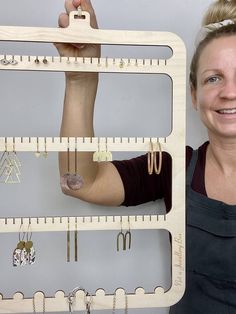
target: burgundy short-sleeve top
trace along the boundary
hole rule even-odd
[[[172,159],[169,153],[163,152],[162,157],[163,158],[161,174],[157,175],[154,173],[150,176],[147,170],[147,154],[129,160],[117,161],[113,161],[113,163],[117,169],[121,177],[125,191],[125,199],[122,205],[127,206],[133,206],[159,199],[164,199],[167,211],[171,210],[171,181]],[[193,190],[202,194],[206,195],[204,179],[206,151],[209,142],[206,142],[198,148],[198,159],[195,170],[192,183]],[[193,148],[186,146],[186,168],[188,165],[192,155]]]

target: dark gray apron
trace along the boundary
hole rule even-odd
[[[214,200],[192,190],[191,184],[198,156],[198,152],[194,150],[187,172],[187,249],[187,274],[186,291],[182,299],[175,305],[171,307],[170,314],[229,314],[236,313],[236,205],[231,206],[219,201]]]

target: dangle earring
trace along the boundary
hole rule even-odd
[[[129,223],[129,228],[124,234],[122,227],[122,219],[121,222],[121,231],[118,233],[117,238],[117,251],[121,250],[120,249],[120,238],[122,242],[123,240],[123,244],[122,249],[125,250],[128,248],[129,250],[131,247],[131,239],[130,224],[130,220]]]
[[[15,140],[13,140],[13,151],[8,151],[7,148],[7,143],[5,138],[5,151],[2,155],[0,159],[0,182],[8,184],[11,184],[20,183],[20,179],[19,177],[21,173],[20,170],[21,164],[15,150]]]
[[[33,246],[33,243],[31,239],[32,239],[32,231],[28,229],[30,229],[30,225],[29,223],[27,234],[25,245],[25,249],[27,254],[27,264],[31,265],[35,263],[35,257],[36,255],[35,250]]]
[[[90,314],[90,310],[92,302],[92,295],[89,294],[85,289],[78,287],[76,287],[70,292],[67,298],[69,306],[69,313],[72,314],[73,312],[73,305],[75,300],[76,294],[79,290],[82,290],[84,293],[84,301],[86,309],[86,314]],[[89,296],[89,300],[87,299]]]
[[[41,154],[39,150],[39,140],[37,136],[37,149],[35,153],[35,155],[38,159],[39,158]]]
[[[70,150],[69,143],[68,141],[67,156],[67,174],[66,172],[63,176],[62,175],[60,179],[61,187],[66,190],[70,190],[70,189],[67,183],[67,180],[70,174]]]
[[[73,312],[73,307],[74,299],[76,295],[76,292],[81,288],[75,287],[77,288],[73,289],[74,290],[70,292],[67,298],[69,306],[69,313],[72,314]]]
[[[77,165],[78,161],[77,160],[77,143],[76,141],[75,153],[75,157],[74,174],[71,174],[70,171],[70,150],[69,143],[68,141],[67,158],[67,173],[66,173],[62,176],[61,177],[61,186],[66,190],[78,190],[83,187],[84,182],[83,177],[78,174]]]
[[[13,266],[18,267],[18,266],[22,266],[26,265],[27,261],[26,262],[25,251],[25,243],[24,239],[25,237],[25,233],[23,230],[22,234],[22,238],[21,236],[21,232],[22,224],[21,224],[19,232],[19,241],[15,249],[14,248],[13,257]]]
[[[67,262],[70,262],[71,260],[70,248],[71,236],[70,221],[68,216],[68,226],[66,234],[66,239],[67,257]],[[77,217],[75,222],[74,239],[74,261],[77,262],[78,260],[78,238],[77,221]]]
[[[90,314],[91,312],[92,297],[92,295],[91,295],[87,292],[86,292],[84,300],[86,308],[86,314]],[[87,299],[89,296],[89,300]]]
[[[67,237],[67,262],[70,262],[70,225],[69,216],[68,218],[68,222]]]
[[[113,299],[112,314],[115,314],[116,308],[116,295],[114,292]],[[126,293],[125,296],[125,314],[128,314],[128,297]]]
[[[29,225],[26,238],[26,241],[24,241],[26,233],[23,230],[21,238],[21,229],[23,225],[21,224],[19,232],[19,241],[13,253],[13,266],[24,266],[28,264],[30,265],[35,263],[35,250],[33,246],[33,242],[32,241],[31,242],[32,232],[29,233],[29,231],[30,225]],[[29,235],[30,233],[30,237]]]
[[[47,141],[45,137],[45,144],[44,142],[45,146],[45,149],[43,154],[44,158],[47,158],[48,156],[47,145]]]
[[[83,187],[84,181],[82,177],[78,174],[77,165],[78,162],[77,157],[78,159],[77,152],[77,142],[76,140],[76,144],[74,156],[75,160],[74,161],[74,174],[70,174],[67,178],[67,184],[69,188],[70,189],[75,191],[81,189]]]
[[[77,220],[77,216],[76,218],[75,224],[74,237],[74,259],[76,263],[78,260],[78,235]]]

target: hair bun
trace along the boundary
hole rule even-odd
[[[206,25],[219,22],[226,20],[231,20],[235,22],[236,22],[236,0],[219,0],[215,1],[210,5],[203,18],[202,25]]]

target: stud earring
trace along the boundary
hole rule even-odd
[[[43,62],[45,64],[49,63],[47,62],[49,61],[45,58],[47,57],[44,57]]]
[[[15,59],[15,58],[13,55],[12,57],[9,61],[9,64],[13,65],[17,65],[18,63]]]
[[[40,60],[38,58],[37,56],[34,62],[37,64],[41,63],[40,62]]]
[[[1,64],[4,65],[8,65],[9,63],[9,62],[6,58],[6,56],[4,56],[4,58],[0,60]]]

